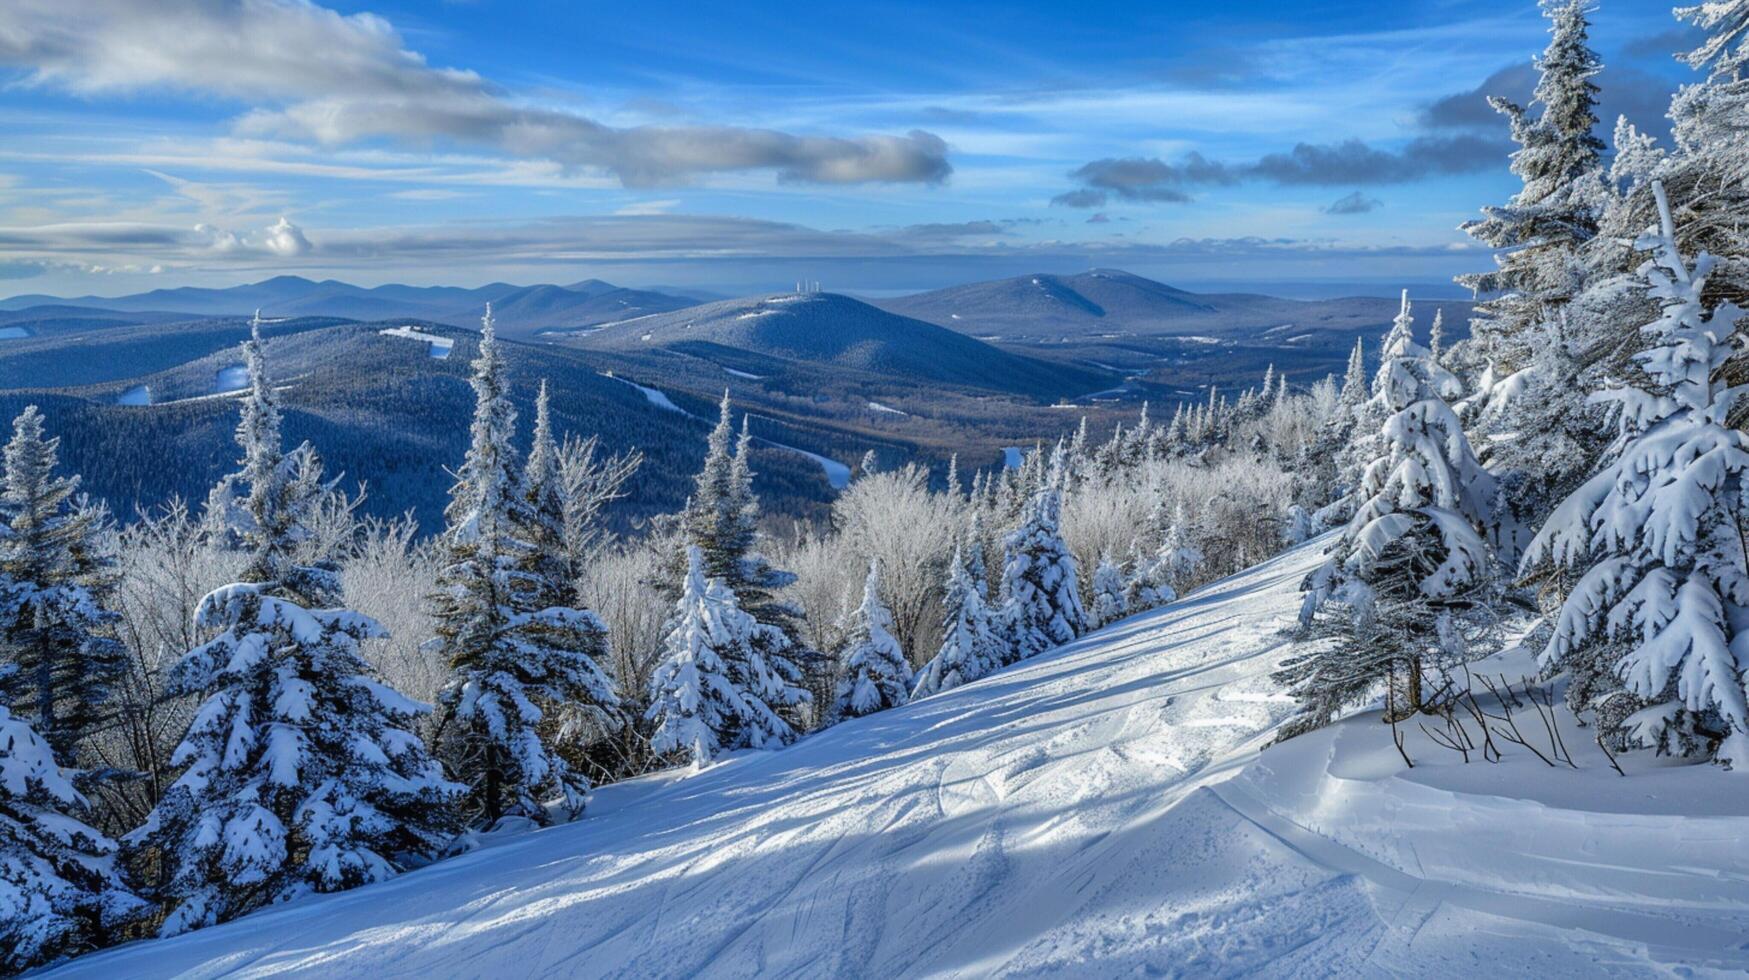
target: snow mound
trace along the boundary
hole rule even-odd
[[[1554,772],[1523,751],[1467,767],[1412,735],[1413,770],[1405,769],[1375,711],[1264,750],[1292,706],[1271,679],[1299,604],[1298,581],[1321,559],[1318,542],[980,681],[835,727],[781,751],[739,753],[699,772],[675,771],[600,789],[581,822],[511,837],[377,886],[306,900],[169,940],[136,944],[74,961],[53,976],[615,976],[1400,975],[1496,969],[1545,977],[1727,972],[1749,966],[1749,824],[1734,777],[1706,767],[1666,767],[1621,778],[1574,745],[1581,769]]]

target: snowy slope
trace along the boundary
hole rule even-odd
[[[1710,768],[1666,768],[1622,780],[1576,747],[1583,770],[1555,772],[1523,753],[1497,766],[1462,765],[1412,738],[1417,768],[1405,771],[1375,713],[1258,753],[1290,707],[1268,679],[1316,548],[1303,549],[981,682],[824,732],[782,752],[740,754],[698,774],[668,774],[599,790],[582,822],[519,836],[378,886],[306,901],[172,940],[137,944],[72,962],[55,976],[782,976],[1235,974],[1294,975],[1634,975],[1680,963],[1706,974],[1749,965],[1749,824],[1740,781]]]

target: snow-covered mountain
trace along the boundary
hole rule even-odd
[[[1581,730],[1563,730],[1579,768],[1551,767],[1510,744],[1501,763],[1463,762],[1416,731],[1406,733],[1407,768],[1375,710],[1266,749],[1292,705],[1269,676],[1287,649],[1280,631],[1294,619],[1300,578],[1320,559],[1318,542],[968,686],[828,729],[782,751],[741,753],[700,771],[673,771],[600,789],[578,823],[498,838],[476,851],[371,887],[306,900],[169,940],[141,942],[74,960],[51,977],[268,976],[516,976],[1465,975],[1475,971],[1548,977],[1738,974],[1749,964],[1749,824],[1740,787],[1713,768],[1625,761],[1631,778],[1619,778]],[[1510,651],[1476,668],[1518,677],[1529,661]]]
[[[587,349],[640,352],[658,349],[689,350],[702,345],[879,373],[921,385],[960,385],[1049,399],[1082,394],[1109,386],[1116,379],[1108,372],[1076,366],[1053,364],[1010,352],[929,322],[897,315],[847,296],[830,293],[787,293],[715,302],[672,312],[636,317],[572,332],[566,342]]]

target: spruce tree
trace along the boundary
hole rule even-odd
[[[1007,639],[1004,662],[1015,662],[1071,641],[1086,631],[1087,615],[1080,599],[1075,560],[1060,535],[1061,493],[1055,477],[1030,496],[1018,526],[1004,540],[1001,620]]]
[[[1749,211],[1749,142],[1743,138],[1743,119],[1749,116],[1749,0],[1712,0],[1697,5],[1677,8],[1674,15],[1707,34],[1703,41],[1679,59],[1704,76],[1700,81],[1683,86],[1671,102],[1669,113],[1675,150],[1659,163],[1654,174],[1666,187],[1676,210],[1677,243],[1685,255],[1711,254],[1715,260],[1702,301],[1709,309],[1726,300],[1742,303],[1749,294],[1749,231],[1741,217]],[[1635,212],[1641,228],[1657,220],[1650,194],[1636,194]]]
[[[307,447],[289,456],[282,452],[279,416],[266,380],[257,331],[250,344],[250,380],[237,433],[248,493],[235,499],[237,512],[230,520],[251,556],[242,580],[214,591],[199,602],[194,625],[214,637],[184,654],[169,672],[167,692],[201,699],[171,763],[183,771],[128,841],[142,865],[157,869],[153,895],[171,908],[161,930],[168,935],[227,920],[264,905],[381,880],[442,848],[456,829],[452,806],[457,791],[411,730],[414,717],[429,710],[383,684],[358,650],[361,641],[386,635],[376,621],[348,609],[310,607],[340,597],[333,567],[297,564],[296,556],[308,535],[299,494],[321,484],[320,463]]]
[[[990,588],[989,575],[985,558],[986,540],[981,509],[974,509],[971,518],[962,550],[965,557],[966,572],[978,593],[980,599],[987,606],[990,596]]]
[[[56,476],[59,439],[45,438],[43,417],[34,405],[26,407],[14,422],[12,438],[4,448],[4,472],[0,482],[0,588],[0,699],[47,741],[57,758],[74,764],[80,740],[106,716],[113,688],[127,672],[126,651],[113,632],[118,615],[106,607],[115,583],[111,557],[102,539],[110,524],[106,509],[76,496],[78,476]]]
[[[913,673],[901,647],[892,634],[892,617],[879,595],[880,580],[878,563],[871,561],[865,581],[862,601],[849,617],[845,648],[840,658],[840,674],[835,693],[834,713],[839,719],[863,716],[907,703],[913,682]]]
[[[913,699],[951,689],[989,674],[1000,666],[1000,652],[983,593],[974,579],[969,563],[962,558],[962,552],[957,549],[949,571],[943,602],[944,612],[942,640],[936,655],[919,670],[911,695]]]
[[[1360,408],[1369,395],[1365,371],[1364,348],[1362,339],[1357,338],[1348,360],[1344,376],[1344,380],[1339,393],[1339,409],[1337,414],[1340,419],[1345,414],[1351,417],[1341,420],[1352,424],[1352,413]]]
[[[375,621],[348,609],[305,609],[294,600],[272,594],[278,583],[234,583],[210,594],[201,602],[195,625],[221,631],[213,640],[188,652],[171,671],[169,692],[201,695],[202,702],[170,761],[184,771],[128,842],[161,869],[153,894],[171,907],[160,932],[167,935],[231,919],[253,909],[314,892],[336,891],[381,880],[443,848],[458,827],[452,806],[461,787],[449,782],[412,729],[413,718],[429,709],[380,682],[359,651],[360,641],[387,635]]]
[[[1124,618],[1129,612],[1126,594],[1126,579],[1120,567],[1107,556],[1102,556],[1095,570],[1091,583],[1093,603],[1089,628],[1099,628]]]
[[[1592,80],[1602,67],[1587,38],[1592,0],[1545,0],[1544,12],[1551,22],[1551,41],[1537,63],[1541,76],[1532,101],[1543,110],[1535,117],[1511,101],[1491,97],[1490,104],[1509,119],[1512,138],[1520,145],[1512,156],[1512,169],[1523,185],[1506,206],[1484,208],[1484,218],[1463,224],[1463,230],[1498,251],[1495,271],[1459,276],[1459,281],[1479,293],[1499,294],[1477,306],[1472,322],[1472,357],[1493,366],[1493,377],[1501,381],[1529,365],[1533,328],[1574,296],[1583,283],[1578,251],[1598,231],[1597,198],[1601,188],[1599,160],[1604,144],[1594,134],[1598,88]]]
[[[1176,600],[1178,596],[1170,583],[1165,567],[1160,564],[1154,556],[1143,552],[1140,541],[1133,541],[1128,563],[1131,570],[1124,583],[1124,606],[1131,613],[1153,609]]]
[[[109,944],[126,922],[145,911],[145,904],[127,888],[114,866],[117,844],[83,821],[88,803],[57,763],[53,748],[25,721],[0,704],[0,973],[11,974]]]
[[[811,702],[800,661],[814,655],[795,640],[801,612],[776,594],[795,580],[794,574],[774,568],[758,551],[758,502],[752,486],[751,455],[752,439],[745,416],[739,438],[734,438],[731,403],[725,390],[717,423],[710,434],[705,462],[696,480],[693,494],[679,518],[680,567],[669,566],[666,595],[679,595],[674,586],[685,581],[686,548],[698,547],[706,579],[717,581],[736,597],[736,604],[764,628],[753,632],[747,657],[730,650],[727,668],[737,685],[752,691],[787,718],[784,725],[765,731],[762,740],[781,743],[792,739],[803,708]]]
[[[309,528],[317,511],[334,492],[333,483],[324,482],[319,457],[307,442],[287,454],[282,444],[280,399],[266,367],[258,311],[251,321],[251,337],[242,344],[248,383],[240,404],[240,419],[233,439],[243,451],[238,470],[221,479],[210,492],[203,517],[209,534],[222,545],[243,550],[249,555],[244,581],[278,582],[283,592],[295,593],[304,605],[329,605],[339,600],[338,570],[330,555],[309,555]]]
[[[735,594],[719,579],[706,580],[703,550],[696,545],[686,548],[687,570],[664,642],[663,659],[653,675],[646,719],[655,724],[651,750],[661,757],[684,753],[696,766],[705,764],[721,751],[748,748],[775,748],[792,740],[796,734],[778,710],[789,705],[792,687],[763,664],[759,649],[762,635],[776,630],[758,622],[740,608]]]
[[[1730,340],[1745,314],[1729,303],[1707,313],[1703,301],[1714,260],[1703,252],[1690,263],[1683,254],[1662,183],[1653,185],[1661,223],[1636,244],[1653,255],[1638,271],[1647,292],[1663,309],[1642,331],[1649,345],[1633,358],[1640,375],[1637,383],[1609,388],[1593,396],[1613,409],[1618,436],[1609,462],[1560,504],[1525,554],[1525,569],[1545,564],[1582,572],[1559,614],[1541,660],[1546,670],[1569,673],[1568,703],[1576,710],[1594,712],[1602,730],[1619,740],[1669,753],[1699,754],[1749,770],[1749,699],[1743,684],[1749,657],[1741,652],[1749,641],[1749,575],[1740,528],[1749,460],[1749,437],[1724,421],[1741,392],[1717,377],[1736,350]]]
[[[569,591],[541,570],[554,562],[536,546],[541,520],[524,487],[513,446],[515,411],[508,394],[505,364],[488,306],[471,381],[477,399],[469,446],[446,512],[448,527],[442,540],[444,562],[433,604],[439,630],[431,648],[448,662],[453,676],[438,695],[437,747],[451,774],[468,787],[467,812],[471,823],[488,828],[509,814],[543,823],[553,818],[547,804],[556,804],[560,818],[580,815],[589,782],[566,761],[560,743],[576,732],[552,722],[559,712],[585,711],[608,723],[620,713],[619,697],[612,682],[596,664],[607,629],[593,613],[571,607],[563,597]]]
[[[1190,522],[1180,501],[1174,504],[1171,518],[1161,534],[1160,543],[1153,560],[1149,578],[1158,590],[1168,591],[1175,597],[1187,591],[1205,559],[1204,554],[1195,542]]]
[[[1301,710],[1285,731],[1291,735],[1328,722],[1342,709],[1365,701],[1384,684],[1392,712],[1400,716],[1421,708],[1423,670],[1463,659],[1467,632],[1485,616],[1493,577],[1493,558],[1484,536],[1494,492],[1492,480],[1474,459],[1458,419],[1436,390],[1438,374],[1427,351],[1414,342],[1405,323],[1387,340],[1377,384],[1376,408],[1389,413],[1376,437],[1366,441],[1373,457],[1362,478],[1356,511],[1323,565],[1306,578],[1301,620],[1309,638],[1324,640],[1286,660],[1277,677],[1297,699]]]
[[[551,417],[547,383],[543,380],[537,393],[536,418],[530,451],[523,470],[523,493],[528,505],[526,538],[530,548],[522,569],[522,590],[516,603],[524,617],[524,634],[567,660],[582,656],[597,668],[610,656],[608,629],[600,618],[580,604],[576,582],[583,570],[573,564],[574,553],[566,542],[566,498],[560,463],[560,448]],[[620,730],[626,722],[623,705],[613,682],[599,669],[582,668],[583,681],[549,711],[541,730],[548,743],[568,749],[575,760],[583,744]]]
[[[524,465],[522,486],[529,509],[529,543],[532,549],[530,565],[537,580],[532,583],[543,594],[538,601],[544,606],[569,605],[576,578],[582,569],[572,568],[565,538],[565,503],[558,442],[553,430],[547,383],[543,378],[538,389],[535,424],[529,454]]]

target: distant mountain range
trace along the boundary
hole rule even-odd
[[[445,286],[422,287],[392,284],[368,288],[333,280],[315,281],[296,276],[281,276],[259,282],[221,289],[189,287],[163,289],[120,297],[84,297],[65,299],[41,295],[20,295],[0,302],[0,311],[29,314],[47,306],[63,317],[80,310],[89,318],[93,311],[218,316],[246,315],[258,309],[272,318],[322,316],[371,321],[397,317],[419,318],[459,325],[475,324],[489,301],[501,331],[508,336],[527,335],[544,328],[578,327],[686,307],[715,297],[699,294],[681,294],[623,287],[593,279],[564,286],[545,284],[529,286],[495,283],[471,289]]]
[[[511,337],[591,327],[708,304],[728,298],[674,287],[628,288],[594,278],[565,285],[492,283],[477,287],[385,285],[365,288],[340,281],[283,276],[228,288],[179,287],[115,297],[57,297],[31,293],[0,300],[0,327],[41,322],[45,328],[98,327],[115,320],[133,323],[216,316],[246,316],[257,309],[270,318],[321,316],[369,321],[405,317],[473,327],[489,301],[502,332]],[[870,301],[882,310],[997,342],[1020,343],[1111,335],[1164,335],[1193,333],[1236,339],[1288,324],[1345,334],[1390,320],[1396,299],[1374,295],[1304,301],[1244,293],[1193,293],[1119,270],[1100,269],[1074,275],[1038,274],[961,285],[923,293]],[[1463,301],[1437,300],[1435,304],[1468,309]],[[765,302],[769,297],[753,297],[735,303]]]
[[[1122,271],[1101,269],[1074,275],[1039,274],[970,284],[877,301],[884,309],[992,340],[1014,342],[1076,338],[1195,334],[1224,339],[1249,339],[1291,324],[1302,332],[1349,334],[1389,321],[1398,303],[1391,297],[1355,297],[1313,300],[1294,300],[1255,294],[1205,294],[1189,292]],[[1468,308],[1467,302],[1443,300],[1432,305]]]

